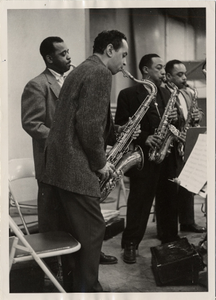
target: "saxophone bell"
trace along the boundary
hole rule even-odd
[[[116,167],[115,174],[115,176],[111,177],[106,181],[104,182],[102,187],[101,188],[101,195],[100,202],[102,202],[106,199],[110,192],[114,189],[116,185],[119,181],[124,175],[125,173],[133,167],[135,167],[139,170],[143,170],[142,169],[144,165],[144,155],[142,150],[140,146],[136,146],[134,150],[131,150],[126,153],[119,162]]]
[[[143,80],[141,81],[136,79],[126,70],[122,69],[123,76],[131,79],[136,82],[141,83],[148,87],[148,94],[129,121],[126,124],[123,131],[119,135],[116,142],[112,148],[107,155],[107,161],[113,164],[116,170],[115,175],[108,179],[99,181],[101,193],[101,202],[105,199],[116,185],[116,183],[120,180],[121,176],[133,166],[137,166],[138,169],[142,169],[144,162],[144,156],[140,147],[138,146],[133,150],[129,150],[129,146],[135,138],[134,134],[136,131],[142,119],[148,110],[151,102],[155,97],[157,93],[157,88],[154,83],[148,80]]]

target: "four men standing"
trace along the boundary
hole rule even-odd
[[[38,202],[39,231],[44,231],[61,229],[71,233],[81,244],[81,250],[72,256],[62,258],[64,281],[67,291],[76,292],[101,292],[102,288],[98,280],[98,269],[102,242],[104,237],[105,225],[99,204],[100,192],[98,177],[106,178],[115,174],[114,166],[107,161],[105,150],[107,144],[113,145],[116,140],[116,133],[121,132],[122,127],[135,112],[148,93],[142,84],[120,91],[116,116],[116,122],[120,127],[113,124],[110,111],[110,97],[112,76],[121,71],[126,64],[126,57],[128,53],[128,46],[126,36],[117,30],[102,31],[94,40],[93,54],[68,75],[61,90],[63,73],[70,69],[71,61],[68,49],[63,40],[57,37],[51,37],[44,40],[41,45],[40,50],[47,67],[43,73],[28,83],[22,95],[22,120],[23,128],[33,137],[33,148],[36,172],[39,187]],[[177,177],[178,156],[176,143],[168,157],[159,165],[146,159],[144,169],[140,172],[133,169],[130,172],[130,193],[128,201],[127,218],[127,224],[122,237],[122,246],[124,250],[124,261],[133,264],[136,260],[136,250],[144,235],[153,200],[156,195],[156,211],[161,230],[160,237],[163,243],[179,239],[178,231],[175,225],[177,221],[177,208],[171,200],[177,195],[177,188],[170,183],[167,179]],[[160,87],[165,74],[163,60],[156,54],[144,55],[140,62],[139,68],[144,79],[152,81],[158,88],[157,100],[152,102],[148,111],[141,122],[141,133],[136,142],[142,147],[146,158],[151,148],[160,147],[161,139],[155,133],[170,97],[170,92],[165,88]],[[180,128],[178,111],[175,107],[169,117],[171,123]],[[199,118],[194,114],[194,119]]]

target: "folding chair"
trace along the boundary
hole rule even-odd
[[[34,161],[30,158],[26,158],[22,159],[13,159],[9,161],[9,193],[12,204],[17,210],[22,223],[18,226],[14,220],[10,216],[10,227],[18,239],[14,237],[10,237],[10,267],[16,262],[25,261],[35,259],[36,261],[41,267],[50,280],[55,284],[57,288],[62,290],[61,285],[59,288],[59,283],[41,259],[42,258],[57,256],[59,268],[61,270],[61,262],[60,255],[76,252],[81,248],[80,243],[67,233],[58,231],[53,232],[30,234],[30,231],[28,227],[32,224],[27,223],[23,215],[23,211],[26,212],[26,209],[32,211],[37,216],[37,192],[38,188],[35,176]],[[27,235],[26,237],[21,230],[22,226],[24,227],[24,231]],[[27,247],[24,249],[20,244],[20,243]],[[36,221],[37,232],[38,230],[38,222]]]
[[[10,270],[14,263],[22,262],[24,261],[35,260],[47,276],[60,292],[66,293],[62,286],[51,272],[42,259],[43,258],[69,254],[72,253],[77,252],[81,247],[80,243],[69,234],[64,232],[59,231],[53,232],[39,233],[28,235],[24,235],[23,233],[16,224],[13,219],[9,215],[9,225],[11,229],[15,235],[9,238],[10,244],[9,243],[10,255],[9,260],[10,266]]]
[[[30,217],[33,220],[32,223],[37,226],[37,192],[38,188],[36,179],[35,178],[35,172],[33,159],[29,158],[23,158],[21,159],[13,159],[9,161],[9,210],[11,213],[12,208],[16,208],[16,214],[18,210],[18,213],[24,227],[26,233],[29,234],[29,230],[27,227],[26,222],[22,214],[29,215],[35,215],[35,218]]]

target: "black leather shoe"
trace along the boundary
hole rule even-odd
[[[129,264],[136,263],[136,245],[132,242],[124,245],[124,249],[123,260],[124,262]]]
[[[185,225],[181,224],[180,226],[180,230],[183,231],[189,232],[202,233],[206,232],[206,228],[204,227],[202,227],[194,223],[194,224],[189,225]]]
[[[102,252],[100,254],[100,264],[106,265],[111,264],[116,264],[118,261],[116,257],[112,256],[106,255]]]

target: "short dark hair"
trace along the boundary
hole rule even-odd
[[[174,59],[175,60],[168,61],[165,67],[166,74],[169,73],[171,74],[175,64],[183,64],[180,60]]]
[[[160,57],[159,55],[155,54],[151,53],[153,54],[148,54],[143,56],[140,61],[139,65],[139,69],[142,75],[143,75],[143,67],[145,66],[149,68],[152,66],[152,58],[156,57]]]
[[[40,46],[40,53],[45,61],[46,54],[47,55],[48,55],[54,52],[55,50],[53,43],[59,43],[64,42],[60,37],[54,36],[50,36],[43,40]]]
[[[116,30],[111,30],[109,31],[102,31],[101,33],[97,34],[99,35],[95,38],[93,48],[93,53],[96,53],[103,54],[108,44],[112,44],[114,48],[115,52],[116,51],[122,46],[122,39],[127,40],[126,36],[122,33]]]

